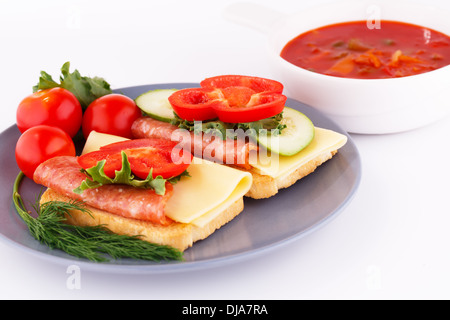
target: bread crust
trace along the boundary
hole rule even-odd
[[[72,209],[67,217],[67,223],[80,226],[89,226],[104,225],[114,233],[134,236],[137,235],[141,236],[143,240],[153,243],[171,246],[183,252],[190,247],[197,241],[205,239],[221,227],[233,219],[242,212],[244,207],[243,198],[240,198],[210,222],[203,227],[199,227],[192,224],[178,223],[176,222],[168,226],[164,226],[141,220],[125,218],[105,211],[87,206],[91,214],[89,214]],[[42,195],[40,200],[41,204],[50,201],[62,201],[69,202],[71,199],[51,189],[47,189]]]
[[[249,172],[252,174],[253,180],[252,186],[245,196],[254,199],[262,199],[271,197],[277,194],[279,190],[289,187],[304,177],[312,173],[321,165],[332,158],[338,151],[336,150],[330,152],[326,152],[320,155],[298,168],[293,172],[286,176],[275,178],[266,175],[262,175],[252,170]]]

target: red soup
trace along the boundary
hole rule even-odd
[[[440,68],[450,64],[450,37],[434,30],[416,25],[392,21],[381,21],[379,29],[369,29],[365,21],[356,21],[325,26],[302,34],[290,41],[282,50],[281,57],[299,67],[315,72],[332,76],[363,79],[395,78],[419,74]]]

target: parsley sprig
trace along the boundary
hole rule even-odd
[[[126,154],[123,150],[121,153],[122,161],[122,165],[121,170],[115,172],[115,177],[111,178],[105,174],[104,169],[107,160],[101,160],[94,167],[81,170],[86,174],[87,178],[83,180],[80,186],[73,190],[75,193],[80,194],[85,190],[90,189],[94,189],[104,185],[113,184],[129,185],[138,188],[154,189],[157,195],[164,195],[166,191],[166,183],[167,181],[175,185],[184,175],[189,177],[189,173],[186,171],[180,175],[169,179],[165,179],[161,176],[157,176],[153,179],[153,169],[151,169],[146,179],[137,179],[132,173],[129,161]]]
[[[13,189],[13,202],[18,213],[26,224],[32,236],[37,240],[53,249],[59,249],[75,257],[88,259],[95,262],[105,262],[113,259],[128,258],[154,261],[183,260],[183,253],[176,249],[169,246],[154,244],[143,240],[138,236],[119,235],[112,232],[103,225],[81,227],[67,224],[65,219],[74,209],[90,216],[90,212],[82,202],[76,201],[65,202],[61,201],[51,201],[41,204],[37,203],[33,206],[37,214],[35,219],[27,209],[19,192],[19,187],[24,176],[21,171],[15,181]]]
[[[33,92],[40,90],[49,89],[59,87],[69,90],[74,94],[81,104],[83,111],[87,108],[92,101],[102,96],[112,93],[109,83],[100,77],[90,77],[82,76],[79,71],[75,69],[71,74],[70,69],[70,62],[65,62],[61,68],[60,84],[53,80],[51,75],[44,71],[41,71],[38,83],[33,88]]]

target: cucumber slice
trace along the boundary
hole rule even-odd
[[[170,122],[174,117],[173,109],[171,105],[168,100],[168,97],[174,93],[178,89],[159,89],[155,90],[152,90],[142,94],[135,99],[135,103],[145,114],[155,119],[166,122]]]
[[[264,132],[260,132],[257,138],[258,142],[272,152],[274,152],[284,156],[291,156],[298,153],[307,146],[308,146],[313,139],[315,134],[314,126],[311,120],[302,113],[291,108],[285,107],[283,113],[283,119],[280,123],[286,125],[287,127],[281,131],[281,134],[275,135],[271,135],[270,131],[264,134]]]

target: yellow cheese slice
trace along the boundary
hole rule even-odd
[[[276,178],[287,176],[293,172],[298,168],[305,164],[319,155],[328,152],[339,149],[347,143],[347,136],[344,135],[331,130],[319,128],[315,127],[315,137],[307,147],[298,153],[289,157],[261,152],[255,157],[250,159],[250,163],[258,173]]]
[[[252,177],[250,173],[242,171],[201,159],[196,158],[187,169],[189,173],[190,177],[182,177],[179,182],[174,185],[174,191],[166,205],[165,214],[175,221],[183,223],[191,223],[201,227],[208,223],[248,192],[252,184]],[[97,150],[102,146],[128,139],[112,135],[95,132],[91,132],[82,153],[85,153]]]
[[[191,177],[183,177],[178,183],[174,185],[174,193],[167,203],[165,210],[167,216],[176,221],[184,223],[192,223],[199,226],[202,226],[212,220],[226,208],[245,195],[249,190],[252,184],[252,177],[250,173],[238,170],[222,165],[205,160],[198,159],[189,166],[188,171]]]
[[[129,140],[129,139],[122,137],[93,131],[92,130],[88,137],[82,151],[81,155],[100,149],[100,147],[113,143],[122,141]]]

